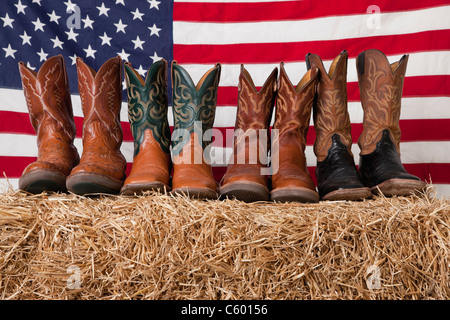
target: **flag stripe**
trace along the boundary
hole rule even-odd
[[[196,3],[188,2],[180,2],[176,1],[174,4],[173,16],[175,21],[204,22],[250,22],[272,20],[287,20],[310,19],[329,16],[335,16],[365,13],[373,13],[366,1],[344,1],[322,0],[319,7],[316,1],[296,1],[264,2],[249,2],[236,1],[231,3],[227,2],[200,2]],[[428,8],[437,6],[448,5],[448,0],[416,0],[412,4],[410,0],[398,0],[394,1],[386,0],[377,0],[376,5],[381,12],[389,12]]]
[[[290,42],[276,43],[248,43],[217,45],[200,44],[196,45],[174,44],[174,55],[180,64],[200,63],[213,64],[219,61],[223,64],[270,63],[303,61],[306,54],[310,52],[317,54],[324,60],[332,59],[344,49],[348,51],[350,58],[354,58],[365,49],[376,48],[382,51],[387,55],[393,55],[425,51],[434,51],[445,50],[450,47],[450,30],[437,30],[409,34],[376,36],[372,37],[357,39],[328,40],[320,41]],[[351,66],[353,61],[349,61]]]
[[[369,29],[367,25],[368,16],[364,14],[346,16],[344,21],[341,16],[336,16],[305,20],[279,21],[250,22],[246,23],[198,23],[174,21],[174,43],[179,44],[228,44],[251,43],[269,43],[330,40],[335,39],[363,38],[374,36],[414,33],[432,30],[450,29],[450,23],[449,15],[450,6],[441,6],[427,9],[380,14],[380,28]],[[365,32],[354,26],[365,26]]]

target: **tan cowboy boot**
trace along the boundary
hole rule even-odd
[[[268,133],[276,95],[278,70],[275,68],[267,79],[259,92],[258,92],[248,71],[241,64],[241,71],[239,79],[239,88],[234,140],[234,149],[220,188],[220,193],[222,197],[228,197],[247,202],[260,201],[268,201],[270,198],[270,193],[267,187],[267,175],[262,174],[262,169],[267,166]]]
[[[174,61],[172,65],[173,110],[174,120],[174,131],[172,135],[172,159],[173,165],[172,194],[185,194],[197,198],[214,199],[218,198],[218,185],[214,178],[209,157],[204,151],[208,151],[211,141],[205,141],[202,136],[207,130],[212,129],[214,120],[221,65],[217,64],[202,77],[196,87],[187,71]]]
[[[364,183],[371,189],[374,194],[382,193],[387,196],[398,195],[406,195],[420,191],[427,185],[417,177],[407,173],[401,162],[400,155],[400,140],[401,134],[399,123],[403,85],[409,55],[404,55],[399,61],[390,64],[386,56],[379,50],[372,49],[362,52],[357,59],[358,79],[362,106],[364,111],[363,130],[358,142],[361,150],[360,157],[360,172]]]
[[[317,158],[316,175],[319,194],[322,200],[359,200],[373,196],[370,189],[364,186],[355,165],[353,155],[351,151],[352,144],[351,125],[347,107],[347,67],[348,55],[347,51],[343,51],[333,61],[327,73],[319,55],[309,54],[305,57],[308,68],[315,67],[319,68],[319,77],[313,109],[313,114],[316,137],[314,145],[314,151]]]
[[[167,61],[161,60],[152,64],[149,70],[145,82],[142,78],[132,67],[130,63],[125,62],[125,70],[128,98],[128,114],[134,141],[134,156],[132,169],[121,190],[121,194],[140,194],[145,191],[170,191],[169,183],[171,162],[170,155],[170,130],[167,118],[168,105],[167,94]]]
[[[120,121],[120,116],[122,85],[121,81],[122,73],[121,59],[119,56],[110,59],[103,64],[97,73],[80,58],[77,58],[77,63],[79,90],[84,117],[83,128],[83,151],[79,165],[74,168],[67,180],[67,187],[69,191],[80,195],[100,193],[109,193],[114,194],[119,192],[125,179],[126,161],[120,150],[123,137]]]
[[[79,161],[79,155],[73,143],[76,134],[69,87],[65,64],[62,56],[58,55],[50,58],[43,64],[37,73],[27,68],[23,62],[18,63],[21,75],[24,93],[32,125],[37,135],[38,154],[37,161],[29,165],[24,171],[19,180],[19,189],[33,193],[40,193],[44,191],[66,191],[66,178],[72,169]]]
[[[307,170],[306,159],[304,152],[306,145],[306,137],[309,126],[313,101],[315,92],[315,88],[318,78],[318,68],[311,68],[303,77],[297,86],[294,87],[287,75],[283,63],[281,63],[275,119],[273,129],[278,130],[278,134],[275,132],[276,137],[272,140],[272,165],[276,173],[272,175],[272,184],[271,199],[277,201],[318,202],[319,196],[315,190],[315,186]]]

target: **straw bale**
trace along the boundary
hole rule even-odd
[[[450,299],[450,200],[434,198],[432,186],[421,196],[384,198],[380,197],[359,202],[339,201],[314,204],[244,203],[235,200],[203,201],[166,194],[149,193],[139,197],[113,196],[83,197],[70,194],[49,194],[31,195],[11,190],[0,195],[0,299],[9,299],[274,299]]]

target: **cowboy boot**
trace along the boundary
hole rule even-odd
[[[173,110],[174,122],[174,131],[172,135],[172,160],[173,164],[172,193],[177,194],[186,194],[195,198],[216,199],[218,195],[218,185],[215,181],[207,152],[210,148],[211,141],[204,141],[203,135],[207,130],[212,129],[214,121],[218,86],[220,77],[221,65],[218,63],[203,76],[196,87],[187,71],[174,61],[172,65]]]
[[[79,156],[76,148],[73,143],[76,134],[69,87],[66,69],[63,57],[59,55],[50,58],[45,61],[37,73],[27,68],[23,62],[18,63],[21,75],[24,93],[32,125],[37,135],[38,156],[36,161],[27,166],[19,180],[19,189],[37,194],[45,191],[66,192],[66,179],[73,167],[79,163]]]
[[[120,121],[120,115],[122,86],[121,81],[122,75],[121,58],[117,56],[106,61],[97,72],[87,65],[81,58],[77,58],[78,84],[84,118],[82,139],[83,145],[83,150],[79,165],[74,168],[67,180],[67,187],[69,191],[79,195],[98,193],[107,193],[114,194],[119,192],[125,179],[126,160],[120,150],[123,137]]]
[[[305,57],[308,68],[315,67],[319,68],[319,76],[313,108],[313,116],[316,135],[314,146],[314,151],[317,158],[316,174],[318,191],[322,200],[358,200],[371,197],[372,193],[362,182],[356,168],[353,155],[351,151],[352,141],[350,120],[347,108],[347,67],[348,55],[347,51],[343,51],[333,61],[327,74],[320,56],[313,54],[309,54]]]
[[[280,72],[274,128],[276,137],[272,139],[272,148],[271,156],[275,173],[272,176],[272,184],[271,199],[277,201],[318,202],[319,196],[316,191],[315,186],[307,170],[306,159],[304,152],[306,145],[306,137],[309,126],[316,84],[318,79],[318,68],[311,68],[303,77],[297,86],[294,87],[287,75],[282,62],[280,65]]]
[[[358,142],[360,149],[360,171],[363,182],[369,187],[374,194],[382,193],[386,196],[399,195],[406,195],[420,191],[427,185],[417,177],[408,173],[402,165],[400,157],[400,143],[401,131],[399,125],[403,84],[409,55],[405,55],[397,62],[390,64],[386,56],[379,50],[372,49],[362,52],[357,58],[358,81],[362,106],[364,111],[363,130]]]
[[[220,193],[222,197],[228,197],[247,202],[260,201],[268,201],[270,198],[270,193],[267,187],[267,175],[262,174],[262,168],[266,166],[267,162],[267,146],[268,138],[267,134],[272,116],[276,92],[278,70],[275,68],[268,78],[259,92],[258,92],[248,71],[241,64],[241,71],[239,79],[239,86],[237,112],[235,127],[233,155],[232,153],[229,163],[220,188]]]
[[[169,183],[171,162],[170,157],[170,130],[167,118],[168,105],[167,92],[167,61],[161,60],[152,64],[149,70],[145,82],[142,78],[132,67],[130,63],[125,62],[125,72],[127,87],[129,120],[134,140],[134,156],[132,169],[122,188],[120,193],[131,195],[136,193],[140,194],[144,191],[159,191],[170,190]]]

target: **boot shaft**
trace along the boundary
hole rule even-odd
[[[233,155],[229,162],[233,164],[267,164],[267,154],[270,144],[269,128],[274,106],[276,96],[278,68],[275,68],[266,80],[259,92],[256,88],[252,78],[248,71],[241,64],[241,72],[239,77],[237,113],[235,126]]]
[[[107,150],[118,151],[122,142],[123,136],[120,121],[120,113],[122,97],[122,59],[118,56],[106,61],[97,72],[85,63],[81,58],[77,58],[77,62],[78,84],[84,118],[83,127],[83,144],[84,148],[89,147],[95,142],[102,145]]]
[[[405,55],[397,62],[390,64],[386,56],[379,50],[372,49],[363,52],[358,56],[357,61],[358,81],[360,92],[362,106],[364,111],[363,130],[358,142],[361,150],[362,155],[371,153],[375,150],[376,144],[381,138],[383,130],[387,129],[391,135],[391,139],[399,153],[399,146],[401,133],[399,123],[403,85],[409,55]]]
[[[249,129],[258,130],[263,129],[268,130],[272,116],[275,101],[277,86],[277,80],[278,70],[276,67],[266,80],[259,92],[257,91],[250,73],[241,64],[241,69],[238,86],[238,95],[237,114],[236,118],[235,129],[240,129],[244,131]]]
[[[349,153],[351,154],[352,139],[351,132],[351,124],[348,112],[347,103],[347,69],[348,55],[347,51],[343,51],[334,59],[328,72],[326,70],[320,57],[314,54],[308,54],[306,57],[308,68],[315,67],[319,68],[319,79],[313,106],[313,115],[316,138],[314,145],[314,151],[319,162],[326,158],[328,151],[332,144],[332,138],[335,134],[339,135],[340,141],[346,146]]]
[[[50,134],[57,137],[67,143],[73,143],[76,133],[69,86],[66,68],[63,57],[59,55],[50,58],[44,62],[38,72],[31,70],[22,62],[19,63],[19,69],[22,80],[23,89],[29,113],[31,123],[37,135],[38,142],[38,146],[45,137]]]
[[[169,154],[170,142],[170,130],[167,115],[168,109],[167,86],[167,61],[161,60],[152,64],[149,70],[145,81],[132,67],[130,63],[125,62],[125,74],[127,86],[128,106],[128,112],[129,120],[134,141],[134,157],[138,154],[145,137],[145,130],[151,130],[153,139],[157,141],[161,148],[165,153]]]
[[[172,64],[172,82],[174,129],[174,137],[172,143],[172,151],[174,156],[178,156],[185,145],[189,142],[194,131],[199,140],[198,142],[204,150],[211,142],[202,139],[204,133],[208,130],[212,129],[215,117],[216,104],[217,100],[217,93],[221,70],[221,66],[218,62],[215,67],[206,72],[196,86],[186,70],[174,61]]]
[[[313,101],[318,77],[318,68],[313,68],[309,70],[295,87],[290,80],[284,68],[284,64],[280,63],[280,74],[278,86],[278,92],[276,106],[275,122],[273,128],[278,130],[281,143],[283,136],[296,136],[296,139],[300,139],[300,143],[306,147],[306,136],[309,126]]]

